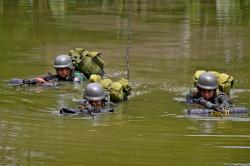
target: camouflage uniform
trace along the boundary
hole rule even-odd
[[[230,101],[229,97],[224,93],[219,93],[214,96],[214,97],[209,100],[206,100],[202,97],[200,92],[196,89],[190,91],[188,95],[186,97],[186,102],[189,104],[198,104],[204,106],[205,108],[214,109],[216,107],[221,107],[225,108],[230,107],[231,104]]]
[[[82,73],[78,71],[73,71],[75,72],[72,72],[69,76],[65,78],[61,78],[61,77],[57,75],[56,79],[54,80],[57,81],[65,81],[76,82],[80,82],[85,81],[87,80],[86,76]]]

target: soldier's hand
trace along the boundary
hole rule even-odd
[[[214,104],[209,101],[205,100],[202,96],[200,99],[199,97],[200,104],[206,107],[207,108],[213,108],[214,106]]]
[[[216,105],[216,107],[215,105],[213,109],[216,111],[224,113],[223,112],[225,111],[225,107],[223,106]]]
[[[46,82],[43,78],[39,77],[35,78],[37,84],[40,85],[46,83]]]
[[[204,105],[206,102],[206,100],[202,97],[201,96],[198,100],[200,104]]]

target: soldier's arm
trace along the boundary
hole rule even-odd
[[[210,109],[216,109],[216,105],[213,103],[204,99],[202,96],[200,99],[199,97],[199,100],[200,104],[204,106],[205,108]]]
[[[87,78],[83,73],[76,71],[75,70],[74,77],[74,83],[80,83],[87,80]]]
[[[57,78],[57,75],[54,75],[49,72],[48,74],[40,76],[35,78],[35,84],[36,84],[40,85],[51,81],[56,78]]]
[[[231,106],[230,100],[228,96],[224,93],[220,93],[215,99],[215,104],[220,107],[226,108]]]
[[[36,79],[35,77],[36,83],[37,85],[38,83],[38,85],[46,83],[46,81],[41,77],[37,77]]]
[[[189,104],[200,104],[199,99],[197,96],[197,90],[192,90],[187,94],[186,98],[186,102]]]
[[[188,95],[186,97],[186,102],[190,104],[197,104],[201,106],[205,106],[203,107],[210,109],[214,109],[216,108],[214,103],[211,102],[206,100],[202,97],[199,96],[197,90],[192,90],[194,91],[190,91]]]

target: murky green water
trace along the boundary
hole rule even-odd
[[[236,80],[232,96],[235,104],[250,107],[249,99],[250,95],[249,69],[250,59],[250,2],[246,0],[215,0],[211,1],[199,0],[195,1],[189,0],[139,0],[131,1],[91,0],[0,0],[0,64],[1,68],[0,87],[0,165],[131,165],[239,165],[250,165],[250,119],[249,115],[239,116],[213,117],[204,117],[186,116],[183,112],[187,105],[177,101],[191,88],[192,73],[198,69],[215,70],[228,73],[234,76]],[[126,51],[129,50],[129,76],[134,88],[133,94],[129,101],[119,104],[117,112],[98,116],[94,118],[79,116],[59,116],[58,109],[64,106],[76,106],[72,99],[81,98],[84,85],[78,87],[68,84],[53,88],[27,87],[13,88],[5,84],[7,80],[14,77],[25,78],[37,76],[53,70],[53,61],[55,56],[60,53],[66,53],[72,47],[83,47],[89,50],[96,50],[101,51],[107,64],[106,70],[109,76],[113,79],[126,76]]]

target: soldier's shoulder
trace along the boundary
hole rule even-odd
[[[76,77],[80,79],[82,81],[88,80],[86,79],[88,78],[84,75],[85,74],[79,71],[74,71],[74,77]]]

